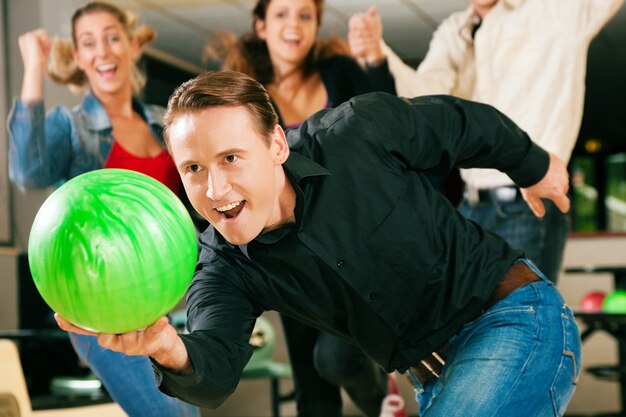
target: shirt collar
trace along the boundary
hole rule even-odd
[[[295,213],[296,223],[284,226],[257,236],[254,241],[264,244],[273,244],[280,240],[295,229],[301,229],[304,225],[303,221],[306,211],[306,201],[303,189],[303,181],[308,178],[329,176],[330,172],[314,161],[292,151],[283,165],[284,170],[296,193],[296,202]],[[248,257],[248,244],[238,245],[242,252]]]
[[[518,8],[526,0],[500,0],[507,4],[509,7],[514,8]]]
[[[330,172],[316,162],[295,152],[290,152],[290,155],[283,165],[285,170],[288,175],[289,179],[295,182],[294,186],[299,183],[305,178],[317,176],[326,176],[330,175]]]
[[[463,14],[462,25],[459,29],[459,33],[465,40],[469,42],[473,42],[472,35],[472,27],[474,22],[475,16],[474,9],[471,5],[462,12]],[[515,9],[521,6],[526,0],[499,0],[492,8],[502,7],[506,7],[508,9]],[[492,10],[490,13],[494,11]]]
[[[86,96],[83,99],[81,105],[83,110],[87,116],[85,120],[88,129],[94,131],[112,130],[112,125],[109,116],[99,100],[92,92],[88,92]],[[160,126],[160,122],[154,119],[153,115],[151,113],[140,101],[133,97],[132,102],[133,109],[144,118],[151,127]]]
[[[83,99],[81,105],[83,111],[86,115],[85,122],[89,130],[95,131],[110,130],[112,127],[108,114],[96,96],[89,92]]]

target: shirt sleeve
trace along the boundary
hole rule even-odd
[[[451,52],[451,48],[455,48],[459,41],[453,37],[458,37],[458,31],[453,30],[453,24],[445,20],[434,32],[426,55],[417,69],[413,69],[403,62],[388,45],[383,42],[381,46],[388,60],[390,70],[395,80],[398,95],[404,97],[415,97],[423,95],[442,94],[451,94],[457,83],[457,69],[451,57],[464,55],[464,51]]]
[[[71,154],[71,140],[72,120],[68,109],[63,107],[56,107],[45,115],[43,101],[28,104],[16,99],[9,115],[7,122],[9,134],[9,172],[11,180],[22,189],[33,188],[45,188],[65,178],[69,169]]]
[[[217,408],[233,393],[238,384],[245,365],[251,356],[252,350],[250,346],[238,345],[221,338],[210,331],[198,331],[185,335],[180,335],[188,352],[194,372],[190,375],[177,374],[153,361],[156,382],[160,390],[169,396],[173,396],[195,405],[207,408]]]
[[[572,0],[567,2],[563,2],[559,0],[552,0],[550,5],[543,5],[550,8],[556,24],[562,24],[566,21],[569,25],[569,30],[580,35],[585,38],[591,39],[596,35],[617,12],[624,2],[624,0]]]
[[[187,294],[188,317],[187,326],[190,333],[181,337],[187,349],[193,369],[192,375],[179,375],[154,363],[156,379],[162,392],[202,407],[215,408],[222,404],[234,391],[238,384],[244,368],[253,353],[249,341],[256,319],[263,311],[254,307],[237,284],[239,280],[236,273],[228,273],[230,268],[207,255],[211,250],[203,246],[196,274]]]
[[[531,140],[528,135],[506,116],[491,106],[448,96],[426,96],[409,99],[402,99],[383,94],[374,93],[351,100],[352,111],[356,116],[359,131],[378,132],[366,136],[371,146],[384,148],[381,153],[404,165],[406,169],[432,172],[442,174],[454,168],[493,168],[505,172],[519,187],[528,187],[540,181],[547,171],[549,164],[549,154]],[[344,124],[347,129],[356,130],[357,125],[352,129],[349,122]]]

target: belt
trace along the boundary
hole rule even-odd
[[[485,304],[482,311],[484,312],[517,289],[525,285],[541,279],[525,262],[517,262],[509,267]],[[410,367],[414,376],[422,385],[432,378],[440,376],[447,357],[447,355],[452,346],[448,341],[445,344],[415,365]],[[415,387],[415,382],[409,372],[405,374],[410,383]]]
[[[487,203],[491,203],[495,201],[503,202],[503,203],[515,201],[521,194],[518,188],[507,186],[508,187],[503,187],[487,189],[482,189],[466,188],[464,194],[465,197],[470,204]]]

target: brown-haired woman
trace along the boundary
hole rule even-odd
[[[8,121],[10,136],[10,174],[12,181],[22,188],[44,188],[70,179],[85,172],[102,168],[125,168],[145,173],[162,182],[177,193],[181,190],[181,181],[173,162],[164,147],[162,136],[162,108],[143,104],[132,96],[144,85],[134,65],[143,44],[154,38],[154,32],[146,27],[135,28],[135,20],[116,7],[103,2],[92,2],[77,10],[72,17],[72,42],[51,41],[43,28],[20,35],[19,44],[24,66],[24,74],[21,97],[16,99]],[[101,348],[92,336],[70,334],[74,349],[100,379],[113,399],[132,417],[199,417],[199,409],[160,392],[155,385],[151,364],[146,356],[132,357]],[[43,78],[50,60],[50,75],[53,80],[67,84],[75,91],[87,92],[80,104],[72,109],[58,106],[44,115],[43,94]]]

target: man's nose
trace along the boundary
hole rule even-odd
[[[214,201],[220,201],[227,195],[231,188],[228,180],[226,175],[220,172],[210,172],[208,176],[207,193],[207,197]]]

